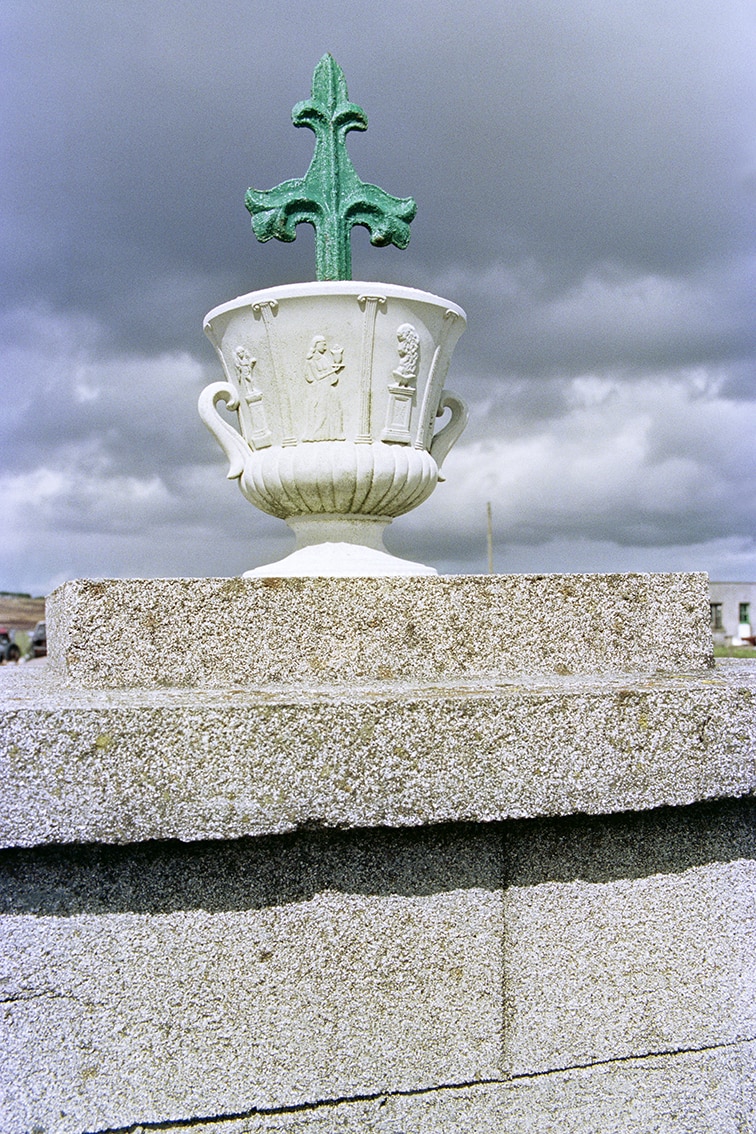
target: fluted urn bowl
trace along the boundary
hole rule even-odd
[[[325,544],[358,545],[386,556],[381,534],[387,523],[422,503],[438,483],[441,464],[467,422],[465,403],[443,388],[452,352],[467,323],[460,307],[435,295],[396,285],[348,281],[293,284],[250,293],[215,308],[205,318],[204,329],[219,354],[225,378],[205,388],[200,397],[199,414],[228,456],[228,478],[238,478],[243,495],[264,512],[285,519],[298,537],[298,550]],[[406,573],[395,565],[373,573]],[[292,561],[290,573],[302,573]]]

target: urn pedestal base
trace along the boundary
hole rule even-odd
[[[296,536],[297,546],[290,555],[281,560],[243,572],[245,578],[330,576],[335,577],[365,577],[438,575],[434,568],[397,557],[389,553],[383,543],[383,533],[391,520],[385,517],[335,516],[291,516],[286,522]]]

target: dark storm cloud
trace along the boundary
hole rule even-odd
[[[492,263],[536,257],[554,291],[567,289],[598,261],[645,273],[678,274],[741,242],[745,206],[736,183],[742,175],[746,52],[738,37],[737,6],[709,24],[709,5],[641,4],[631,6],[530,4],[453,6],[405,5],[302,6],[293,20],[290,4],[149,4],[127,1],[98,11],[78,2],[56,6],[54,22],[47,4],[19,5],[16,26],[7,12],[9,59],[11,196],[17,228],[16,263],[6,285],[17,300],[36,293],[41,268],[58,304],[96,310],[125,336],[145,330],[139,304],[146,284],[153,294],[164,284],[166,305],[180,277],[207,276],[209,285],[246,290],[280,273],[312,275],[299,245],[272,252],[255,246],[241,199],[248,183],[263,187],[304,172],[311,154],[311,133],[290,126],[289,108],[308,91],[311,68],[326,45],[335,51],[372,123],[368,135],[349,138],[360,175],[420,201],[411,254],[390,257],[392,274],[437,271],[452,263],[483,271]],[[356,251],[373,276],[387,267],[386,258],[363,243]]]
[[[3,402],[0,486],[20,524],[44,528],[52,551],[34,578],[69,571],[120,571],[162,573],[234,571],[255,559],[238,541],[243,526],[280,552],[279,525],[255,514],[223,476],[222,460],[194,416],[197,392],[218,370],[200,324],[207,309],[239,293],[313,275],[313,232],[302,225],[294,245],[256,244],[242,201],[247,185],[263,189],[306,172],[313,136],[289,122],[292,104],[307,96],[314,64],[329,49],[345,69],[351,96],[369,115],[367,135],[350,134],[349,150],[360,177],[419,202],[408,251],[373,249],[362,229],[353,234],[354,278],[388,278],[448,295],[469,310],[469,328],[456,354],[449,383],[471,402],[470,433],[450,460],[448,481],[419,513],[399,522],[421,550],[404,554],[463,567],[480,559],[479,511],[492,496],[509,541],[540,546],[558,539],[649,548],[753,538],[754,518],[746,497],[752,483],[756,351],[752,314],[756,164],[753,143],[755,17],[741,0],[645,0],[618,6],[591,0],[514,0],[509,4],[371,3],[123,1],[98,8],[83,0],[8,0],[0,12],[3,39],[0,354]],[[440,510],[444,498],[475,519],[452,536]],[[17,557],[0,569],[22,575],[30,537],[19,535]],[[148,535],[125,550],[118,533],[138,531],[137,515]],[[66,533],[100,532],[99,545]],[[155,551],[157,529],[170,551]],[[32,493],[38,512],[19,506]]]

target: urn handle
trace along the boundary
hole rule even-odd
[[[200,395],[198,402],[199,416],[222,448],[229,462],[227,479],[236,479],[242,475],[249,452],[249,447],[237,430],[218,412],[217,403],[222,400],[230,411],[239,407],[238,393],[228,382],[216,382],[207,386]]]
[[[468,411],[465,402],[455,394],[448,392],[443,395],[437,412],[437,417],[441,415],[445,409],[449,409],[451,413],[451,418],[443,428],[432,439],[429,452],[440,469],[447,455],[463,431],[468,421]]]

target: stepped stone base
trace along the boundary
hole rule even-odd
[[[748,793],[756,789],[756,671],[748,662],[731,661],[699,674],[616,679],[578,678],[432,686],[405,682],[357,691],[301,688],[287,691],[213,690],[83,690],[61,686],[30,666],[2,674],[5,710],[0,719],[0,846],[28,846],[51,842],[118,842],[168,838],[187,840],[281,833],[305,827],[390,827],[644,809]]]
[[[59,680],[89,688],[256,688],[300,684],[328,689],[388,683],[511,679],[521,676],[643,674],[707,669],[713,663],[706,574],[453,576],[448,577],[83,580],[66,583],[47,600],[49,665]]]
[[[361,1131],[396,1134],[662,1131],[666,1134],[756,1131],[756,665],[736,661],[711,664],[707,596],[698,576],[556,576],[479,580],[286,580],[283,589],[252,581],[236,592],[242,622],[214,623],[224,640],[242,640],[254,607],[257,640],[282,642],[288,605],[293,670],[287,682],[273,652],[257,661],[249,641],[241,650],[254,672],[228,681],[225,654],[201,660],[202,685],[187,684],[194,660],[171,659],[167,641],[191,637],[170,594],[189,596],[191,634],[199,624],[202,594],[221,592],[220,580],[68,584],[53,599],[51,664],[1,669],[0,936],[2,947],[0,1130],[7,1134],[84,1134],[155,1130],[212,1134]],[[394,602],[389,620],[344,636],[364,644],[361,659],[333,648],[314,671],[315,630],[338,595],[352,612]],[[412,649],[398,611],[408,599],[445,623],[463,659],[446,659],[440,649],[410,674]],[[564,632],[556,645],[527,634],[523,596],[534,596]],[[137,659],[117,643],[130,604],[135,626],[152,626],[152,646]],[[609,636],[586,640],[578,606]],[[106,642],[104,609],[112,609],[113,641]],[[379,673],[391,640],[395,668]]]

